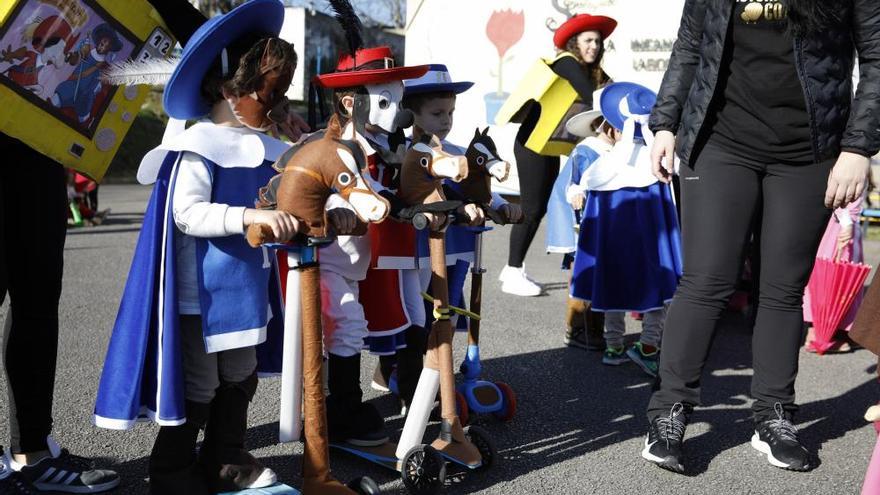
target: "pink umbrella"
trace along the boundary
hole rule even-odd
[[[840,261],[824,258],[817,258],[808,286],[811,299],[810,303],[813,316],[813,323],[816,335],[810,345],[820,354],[824,354],[833,344],[833,337],[845,315],[849,310],[856,296],[862,289],[865,281],[871,270],[870,265]]]

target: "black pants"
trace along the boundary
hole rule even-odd
[[[9,397],[11,450],[16,453],[29,453],[47,449],[46,438],[52,428],[52,409],[58,339],[58,309],[62,283],[64,246],[66,234],[67,212],[66,175],[62,166],[18,141],[0,133],[0,250],[0,302],[8,291],[10,299],[10,311],[6,318],[3,336],[4,358]]]
[[[756,319],[752,338],[753,374],[751,393],[754,399],[753,413],[757,422],[773,415],[773,405],[778,402],[790,413],[795,412],[794,389],[803,322],[802,309],[803,291],[811,271],[822,233],[831,213],[823,204],[827,180],[833,161],[798,166],[763,162],[733,155],[709,143],[695,159],[692,167],[681,166],[682,237],[684,273],[668,312],[663,338],[658,381],[648,409],[649,420],[668,411],[676,403],[681,402],[688,410],[699,403],[701,377],[717,322],[735,289],[752,226],[757,229],[761,262]]]
[[[523,222],[513,226],[510,234],[508,266],[521,267],[531,243],[545,214],[554,183],[558,175],[560,163],[558,157],[543,156],[524,147],[518,138],[514,145],[514,152],[519,180],[521,206],[523,214]]]

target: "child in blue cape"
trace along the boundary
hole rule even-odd
[[[293,47],[278,37],[285,12],[279,0],[253,0],[202,25],[189,40],[164,92],[165,111],[174,119],[200,119],[197,123],[169,139],[144,157],[137,175],[142,184],[155,182],[110,343],[95,405],[95,423],[103,428],[126,429],[145,416],[161,425],[149,458],[150,489],[152,494],[204,494],[270,486],[277,477],[244,449],[248,406],[256,391],[259,354],[260,371],[280,371],[280,357],[268,352],[279,349],[283,321],[277,272],[268,251],[249,247],[242,233],[253,223],[270,224],[278,240],[290,239],[298,229],[298,221],[286,212],[252,209],[258,190],[276,173],[271,165],[288,146],[262,133],[270,126],[268,111],[282,103],[297,62]],[[194,451],[201,428],[206,432],[197,457]]]
[[[571,297],[591,302],[594,311],[605,312],[605,350],[603,364],[616,365],[632,360],[651,376],[656,376],[666,303],[671,300],[682,272],[678,221],[670,188],[656,179],[651,172],[649,152],[653,136],[647,126],[647,118],[657,96],[648,89],[634,83],[614,83],[604,88],[598,102],[604,122],[594,126],[607,151],[590,163],[583,172],[578,183],[568,189],[568,199],[575,209],[581,206],[583,211],[571,285]],[[624,348],[625,312],[643,313],[643,330],[639,341],[629,349]],[[592,155],[579,146],[571,158],[577,162]]]

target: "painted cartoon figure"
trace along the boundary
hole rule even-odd
[[[13,50],[11,44],[4,49],[0,49],[0,62],[12,63],[19,62],[7,68],[3,74],[17,84],[36,93],[42,92],[42,87],[39,83],[39,75],[41,70],[50,64],[59,67],[80,35],[72,36],[72,29],[70,25],[62,16],[51,16],[44,19],[36,19],[24,29],[22,40],[25,45]]]
[[[67,81],[62,82],[57,88],[50,100],[53,105],[60,108],[72,107],[79,122],[85,124],[90,120],[92,110],[96,97],[102,89],[101,76],[101,70],[109,65],[115,58],[115,54],[121,50],[123,45],[121,39],[109,24],[103,22],[93,29],[90,36],[83,40],[75,51],[68,54],[65,60],[76,68]]]

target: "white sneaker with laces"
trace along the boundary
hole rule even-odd
[[[524,267],[518,267],[505,266],[499,275],[499,279],[502,283],[502,291],[509,294],[530,297],[541,295],[542,291],[542,287],[527,276]]]

